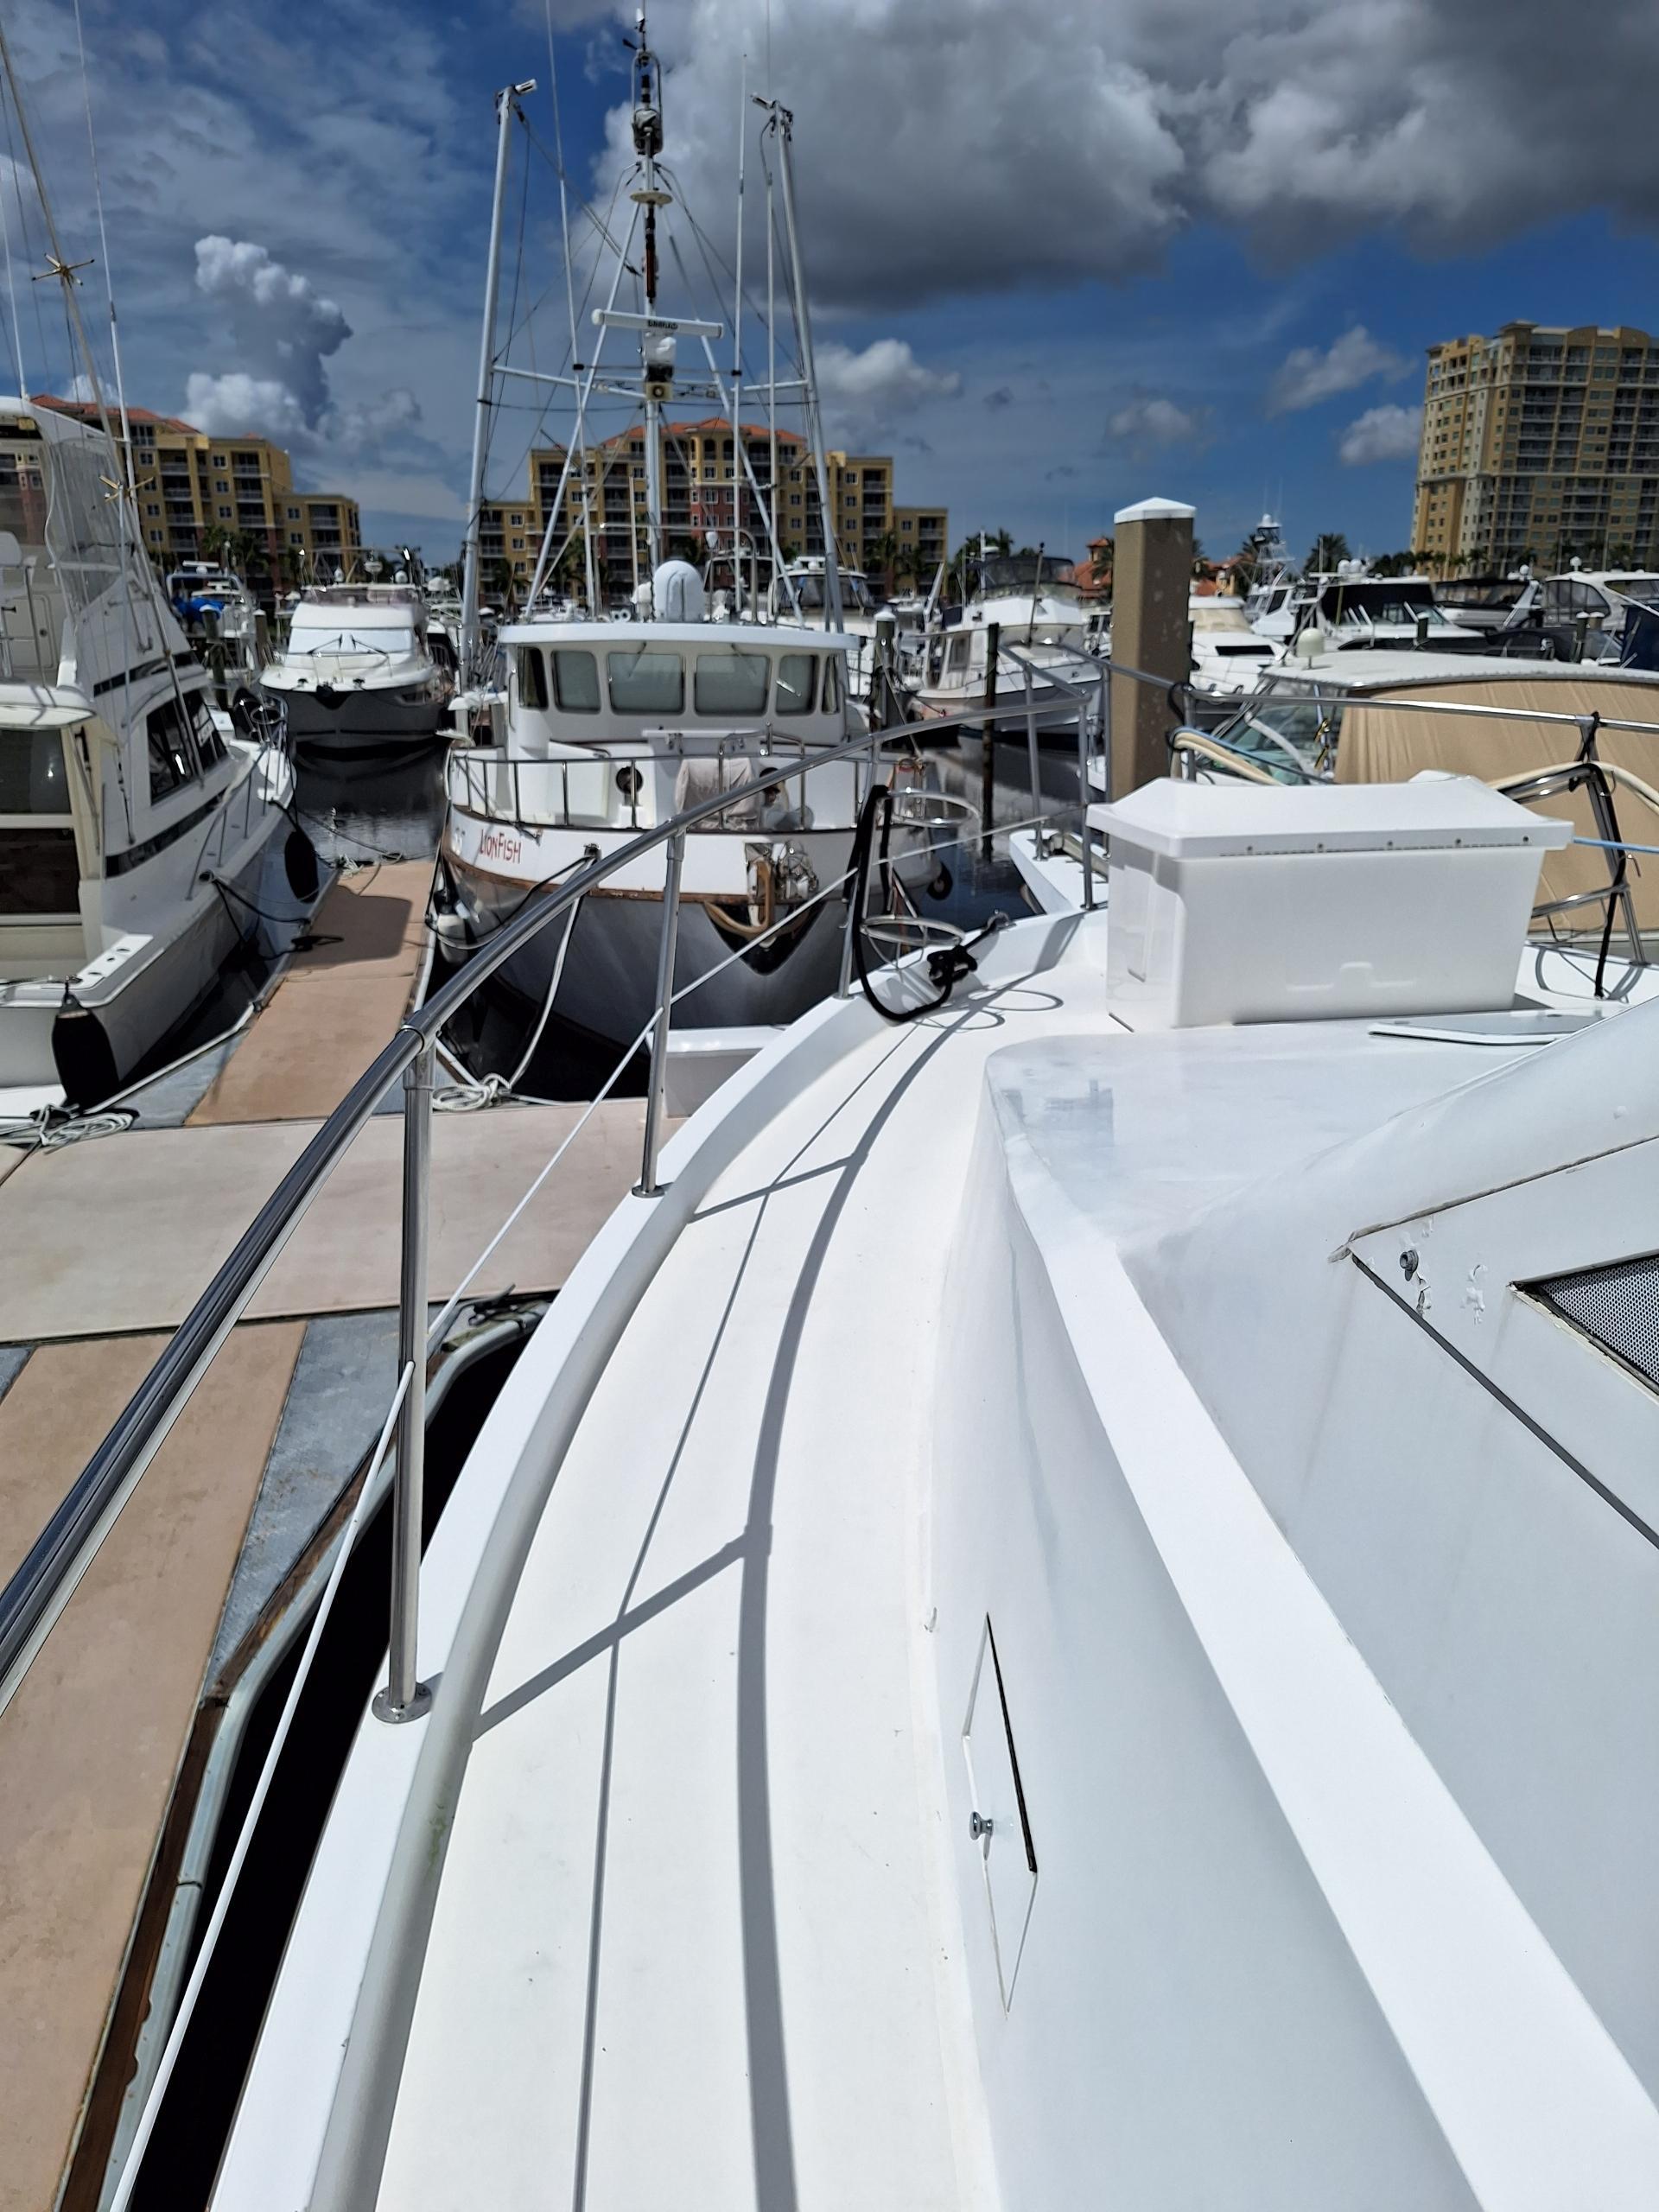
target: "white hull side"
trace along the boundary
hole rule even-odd
[[[88,963],[72,982],[76,999],[96,1021],[109,1046],[118,1078],[124,1081],[162,1038],[200,1001],[255,921],[252,912],[205,882],[194,885],[186,902],[162,910],[154,932],[101,976],[99,963]],[[0,1090],[63,1085],[54,1047],[54,1032],[65,996],[65,982],[44,981],[0,985]],[[234,891],[257,905],[267,855],[288,822],[279,806],[267,803],[257,811],[249,834],[213,871]]]

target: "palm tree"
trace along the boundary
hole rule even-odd
[[[1340,563],[1351,557],[1349,543],[1343,533],[1321,533],[1314,541],[1305,564],[1306,571],[1311,574],[1334,570]]]
[[[866,547],[867,566],[874,569],[882,581],[884,589],[889,592],[893,588],[898,564],[901,556],[901,549],[898,537],[889,529]]]

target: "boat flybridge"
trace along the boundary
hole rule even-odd
[[[1659,1013],[1652,969],[1528,934],[1541,871],[1572,825],[1459,776],[1350,789],[1150,784],[1096,813],[1111,852],[1104,908],[1009,924],[942,997],[917,962],[813,1008],[697,1110],[584,1254],[496,1401],[405,1592],[388,1688],[362,1716],[283,1954],[212,2199],[217,2212],[448,2212],[454,2204],[784,2207],[1320,2206],[1649,2212],[1659,2196],[1659,1913],[1651,1683],[1659,1663]]]
[[[402,749],[435,741],[440,734],[452,687],[449,677],[438,666],[428,641],[429,608],[422,589],[413,582],[340,582],[308,588],[292,606],[289,634],[280,656],[260,674],[262,690],[285,713],[289,740],[320,753],[343,756]]]
[[[0,1109],[10,1119],[62,1103],[102,1100],[197,1002],[253,925],[266,864],[286,829],[293,790],[292,766],[277,749],[237,735],[212,710],[208,682],[107,486],[120,478],[105,432],[48,408],[0,397]],[[291,888],[315,887],[315,858],[300,833],[287,856]]]

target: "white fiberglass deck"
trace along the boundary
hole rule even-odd
[[[385,2212],[564,2207],[887,2212],[1084,2202],[1107,2176],[1116,2201],[1255,2212],[1266,2203],[1552,2211],[1649,2203],[1659,2183],[1659,2117],[1605,2021],[1626,2000],[1576,1986],[1583,1948],[1547,1882],[1522,1896],[1310,1574],[1185,1370],[1181,1308],[1204,1285],[1157,1276],[1158,1252],[1245,1194],[1300,1190],[1313,1162],[1413,1154],[1446,1101],[1539,1057],[1333,1023],[1128,1036],[1105,1016],[1099,918],[1010,931],[948,1011],[894,1033],[855,1006],[820,1010],[816,1075],[791,1084],[786,1051],[753,1074],[772,1101],[712,1181],[694,1171],[722,1110],[715,1100],[668,1156],[696,1197],[630,1310],[547,1491],[532,1450],[518,1465],[534,1530],[485,1677],[471,1675],[465,1606],[491,1610],[461,1553],[490,1547],[487,1452],[563,1387],[576,1306],[621,1259],[630,1207],[604,1231],[505,1393],[428,1556],[423,1662],[448,1673],[428,1723],[365,1732],[324,1841],[215,2202],[240,2212],[377,2202]],[[962,1752],[972,1655],[990,1611],[1038,1857],[1024,1949],[992,1949]],[[385,1824],[447,1694],[461,1700],[459,1784],[411,1790],[390,1890]],[[355,2004],[359,2016],[315,2195],[318,2111]],[[1624,1527],[1570,1489],[1586,1558]],[[1249,1241],[1262,1287],[1282,1274],[1270,1229]],[[1293,1255],[1327,1270],[1345,1219]],[[391,1963],[364,1972],[365,1916]]]
[[[944,1911],[934,1720],[921,1656],[930,1387],[950,1224],[972,1135],[976,1065],[1011,1038],[1075,1025],[1048,987],[1001,992],[994,1013],[962,1007],[913,1030],[884,1033],[816,1082],[715,1186],[652,1283],[595,1392],[536,1537],[493,1672],[450,1844],[379,2202],[385,2208],[457,2206],[486,2171],[493,2202],[622,2207],[842,2205],[956,2208],[990,2202],[963,2069],[973,2067],[954,1916]]]

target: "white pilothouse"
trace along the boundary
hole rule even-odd
[[[284,830],[294,789],[291,765],[275,747],[226,733],[212,709],[208,679],[128,530],[111,442],[102,431],[54,410],[0,397],[0,1084],[12,1115],[68,1098],[86,1103],[105,1097],[209,988],[224,962],[254,927],[264,864]],[[296,831],[292,885],[315,889],[315,858]]]

